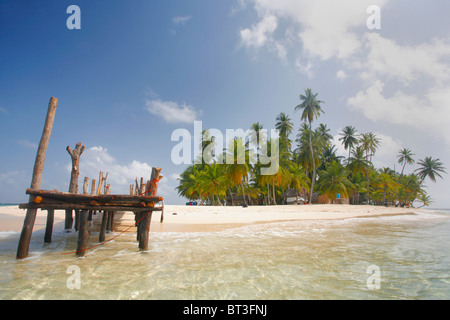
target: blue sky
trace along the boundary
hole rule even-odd
[[[416,160],[429,156],[441,159],[448,168],[450,163],[450,130],[447,124],[450,114],[450,23],[446,15],[450,10],[449,1],[359,0],[308,0],[150,1],[135,0],[131,1],[0,1],[0,140],[2,144],[0,159],[0,202],[26,202],[25,189],[29,186],[36,150],[42,130],[49,97],[54,96],[59,99],[55,122],[47,154],[42,188],[67,191],[70,177],[70,158],[65,148],[80,141],[87,146],[80,163],[80,184],[84,176],[97,179],[99,170],[108,171],[113,193],[125,193],[136,176],[149,177],[151,166],[161,166],[165,177],[160,186],[160,193],[170,203],[183,203],[174,190],[177,176],[186,166],[175,166],[170,158],[172,148],[171,133],[179,127],[193,132],[193,120],[202,120],[204,128],[230,129],[247,128],[254,122],[260,122],[268,129],[274,128],[276,116],[281,112],[289,113],[298,129],[300,114],[293,112],[305,87],[313,89],[324,102],[325,113],[315,124],[326,123],[335,137],[345,125],[354,125],[360,133],[374,131],[382,140],[382,146],[373,160],[377,167],[396,165],[396,155],[400,148],[409,147],[416,155]],[[446,174],[445,180],[426,184],[436,207],[450,207],[448,196],[450,180]],[[66,27],[67,7],[74,4],[81,8],[81,30],[70,30]],[[366,22],[370,15],[365,11],[372,4],[381,8],[381,30],[368,30]]]

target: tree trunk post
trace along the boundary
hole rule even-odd
[[[143,217],[138,225],[138,229],[139,249],[144,251],[148,249],[149,238],[150,226],[152,215],[152,211],[147,213],[143,213]],[[156,196],[158,188],[158,182],[164,177],[160,176],[161,168],[157,168],[153,167],[152,170],[151,177],[147,194],[147,196]]]
[[[87,221],[88,211],[84,210],[82,210],[79,215],[80,227],[78,235],[78,239],[77,246],[76,254],[78,257],[82,257],[85,255],[89,236],[89,233],[87,229]]]
[[[87,223],[88,213],[89,212],[85,210],[81,210],[79,214],[79,230],[77,248],[76,252],[77,256],[82,257],[84,256],[86,251],[88,238],[89,238],[89,233]],[[88,194],[89,180],[88,176],[84,178],[83,190],[83,194]]]
[[[54,211],[53,209],[49,209],[48,211],[47,209],[47,218],[45,235],[44,240],[45,243],[51,243],[52,241],[52,233],[54,221]]]
[[[101,225],[99,236],[99,242],[103,242],[105,241],[106,233],[106,229],[108,217],[108,211],[103,211],[103,213]]]
[[[78,188],[79,166],[79,161],[81,154],[85,151],[85,146],[80,142],[76,144],[74,151],[68,145],[66,149],[71,157],[72,161],[72,166],[71,177],[69,185],[69,193],[78,193]],[[65,225],[65,230],[71,230],[73,223],[73,216],[71,210],[66,210]],[[79,212],[76,211],[75,216],[76,214],[75,225],[75,230],[79,230]]]
[[[41,189],[42,176],[45,160],[46,152],[49,142],[54,121],[58,100],[57,98],[52,97],[49,102],[49,104],[46,118],[43,131],[37,152],[32,176],[31,189]],[[27,211],[20,237],[18,247],[16,258],[20,259],[28,257],[29,246],[37,212],[37,209],[27,209]],[[30,201],[35,197],[30,196]]]

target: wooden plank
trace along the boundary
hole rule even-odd
[[[138,204],[142,202],[148,203],[161,201],[163,197],[154,196],[150,197],[142,196],[118,195],[98,195],[80,194],[76,194],[54,191],[41,190],[37,190],[27,189],[25,193],[36,196],[40,196],[46,199],[53,199],[58,200],[62,202],[68,202],[72,203],[89,204],[93,202],[100,205],[108,203],[120,204],[123,203],[131,203]]]
[[[49,102],[46,119],[37,152],[33,171],[32,180],[30,188],[33,189],[40,189],[42,181],[42,175],[44,167],[46,152],[51,134],[55,116],[58,100],[57,98],[52,97]],[[29,246],[34,225],[37,211],[36,209],[31,208],[27,211],[19,241],[16,257],[18,259],[26,258],[28,256]],[[30,196],[30,202],[35,197]]]

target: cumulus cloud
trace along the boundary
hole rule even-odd
[[[277,18],[273,15],[267,15],[257,24],[252,26],[251,28],[244,29],[240,31],[241,40],[245,46],[258,48],[264,46],[268,41],[277,27]]]
[[[315,1],[303,0],[252,0],[255,9],[261,21],[250,29],[241,30],[241,39],[256,47],[260,47],[269,42],[267,40],[276,29],[278,20],[283,19],[289,23],[290,29],[284,35],[290,35],[289,41],[297,40],[296,44],[301,43],[304,52],[313,57],[325,60],[335,57],[341,59],[348,58],[360,50],[362,40],[360,36],[354,29],[361,26],[365,27],[368,16],[366,10],[369,5],[383,5],[388,0],[347,0],[344,6],[341,1],[329,0],[319,0]],[[279,42],[283,40],[278,38],[273,41]]]
[[[406,125],[422,131],[426,131],[440,136],[445,139],[450,145],[450,129],[448,125],[448,120],[450,117],[450,88],[435,88],[429,89],[425,95],[420,97],[412,94],[407,94],[400,90],[394,93],[392,96],[386,97],[383,91],[385,84],[381,81],[377,81],[372,85],[364,90],[359,91],[355,96],[348,99],[347,102],[350,107],[360,112],[366,117],[374,122],[381,121],[399,125]]]
[[[193,123],[200,116],[202,112],[195,109],[195,107],[170,101],[163,101],[160,99],[155,99],[151,100],[147,100],[145,110],[156,116],[163,118],[167,122],[172,124],[181,123]]]
[[[151,174],[152,167],[147,163],[135,160],[127,164],[121,164],[109,153],[107,149],[101,146],[96,146],[85,150],[80,160],[80,177],[87,177],[98,180],[99,172],[102,171],[106,174],[107,171],[108,175],[107,182],[111,184],[111,192],[118,194],[129,194],[129,185],[134,183],[136,178],[144,177],[144,179],[149,179]],[[71,172],[71,165],[69,162],[66,166],[67,171]]]
[[[134,184],[136,178],[140,179],[142,176],[146,182],[150,177],[153,165],[138,160],[134,160],[129,163],[119,163],[115,157],[105,148],[101,146],[95,146],[85,150],[80,160],[80,183],[85,176],[90,178],[91,183],[93,178],[98,181],[99,172],[108,173],[107,183],[111,185],[111,194],[129,194],[129,188],[130,184]],[[168,201],[177,201],[178,197],[174,187],[177,185],[177,174],[163,173],[164,178],[160,182],[158,186],[158,195],[162,196]],[[15,173],[9,173],[5,178],[12,179],[15,175],[24,173],[17,172]],[[66,168],[67,172],[71,172],[71,164],[67,163]],[[0,178],[4,177],[1,173]]]
[[[429,43],[425,43],[417,45],[399,45],[393,40],[385,38],[376,33],[367,33],[364,38],[366,47],[369,51],[365,61],[360,65],[360,69],[364,70],[363,76],[372,81],[384,76],[388,79],[392,79],[400,82],[404,85],[409,85],[415,81],[422,80],[427,76],[427,80],[431,80],[440,84],[450,79],[450,65],[442,59],[450,55],[450,44],[437,39],[432,39]]]

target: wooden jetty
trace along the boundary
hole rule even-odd
[[[72,173],[68,192],[41,190],[42,175],[46,153],[53,125],[58,100],[52,96],[50,100],[43,132],[38,149],[34,167],[31,186],[25,191],[29,196],[29,203],[20,204],[19,208],[27,210],[17,250],[17,260],[28,257],[31,236],[38,209],[47,210],[47,221],[44,242],[51,242],[54,218],[54,210],[65,210],[66,214],[65,229],[71,229],[73,224],[72,212],[75,211],[75,229],[78,233],[76,256],[84,256],[87,248],[89,235],[87,222],[95,212],[103,212],[99,236],[99,242],[104,242],[106,231],[113,231],[113,222],[115,213],[119,211],[129,211],[134,213],[140,250],[148,250],[149,235],[151,218],[154,211],[161,211],[161,224],[163,220],[164,202],[162,197],[157,196],[158,182],[162,179],[161,168],[153,168],[150,179],[145,183],[142,177],[140,183],[136,178],[136,185],[130,185],[130,195],[110,195],[110,185],[106,183],[106,178],[101,171],[96,189],[96,179],[92,180],[91,194],[88,194],[89,178],[84,178],[83,194],[78,194],[79,161],[85,147],[79,142],[74,149],[66,148],[72,159]],[[101,194],[101,189],[104,184],[104,194]],[[157,206],[158,202],[163,205]]]

